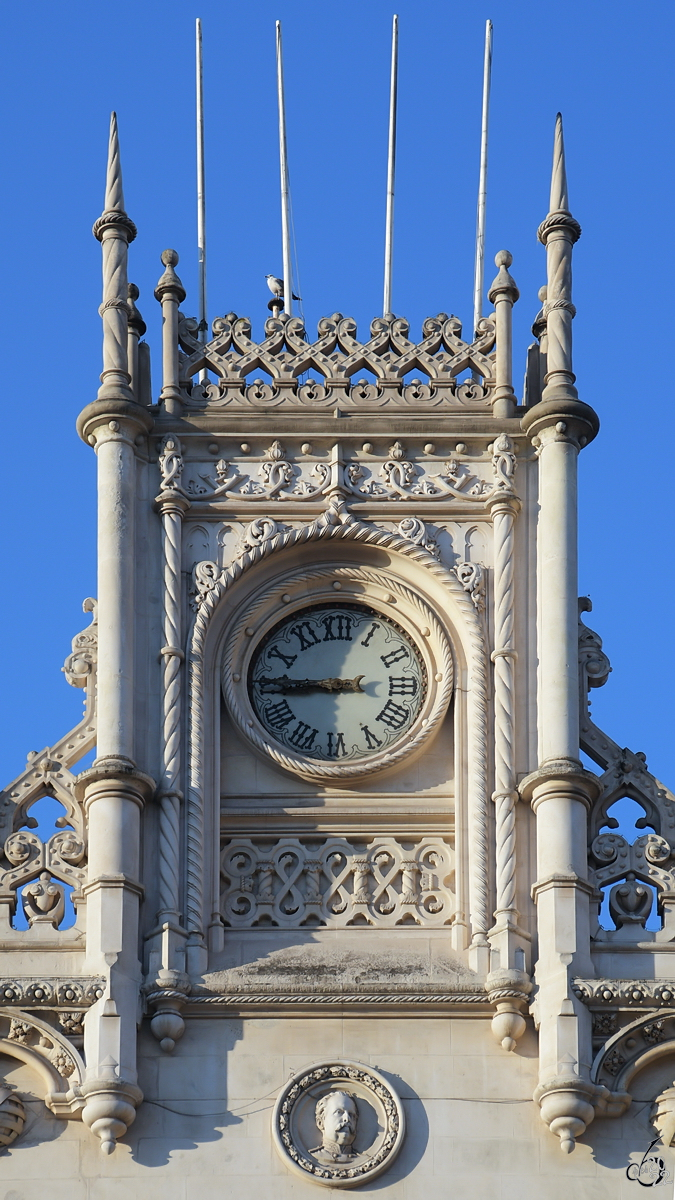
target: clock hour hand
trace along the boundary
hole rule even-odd
[[[332,692],[363,692],[360,682],[364,676],[360,675],[352,679],[328,678],[320,680],[306,679],[291,679],[286,674],[280,677],[259,679],[258,683],[261,693],[278,693],[285,694],[307,692],[318,690]]]

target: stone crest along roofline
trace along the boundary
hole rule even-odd
[[[491,413],[496,379],[495,319],[483,317],[477,338],[470,344],[461,338],[462,326],[458,318],[444,313],[425,319],[420,343],[409,340],[410,324],[402,317],[378,317],[371,322],[369,341],[358,340],[356,321],[339,313],[319,320],[317,341],[309,343],[302,318],[270,317],[265,324],[265,339],[259,343],[252,340],[250,319],[231,313],[213,320],[213,340],[203,345],[198,339],[197,322],[179,312],[178,339],[181,350],[179,383],[183,407],[188,410],[221,409],[267,412],[271,409],[304,407],[319,412],[342,406],[350,412],[401,409],[411,412],[444,411]],[[205,368],[217,375],[217,383],[203,384],[192,381]],[[270,381],[249,378],[257,371],[264,371]],[[375,380],[354,378],[366,370]],[[317,377],[302,381],[301,377],[311,370]],[[422,378],[408,378],[412,372],[419,372]],[[470,370],[472,378],[460,378]]]

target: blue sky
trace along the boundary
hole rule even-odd
[[[158,306],[152,295],[165,246],[179,250],[188,311],[196,310],[193,87],[194,17],[204,24],[210,312],[248,314],[258,334],[267,313],[266,272],[281,273],[275,116],[274,19],[284,22],[290,165],[301,283],[310,335],[321,315],[338,310],[356,317],[362,335],[381,304],[388,63],[392,2],[345,0],[338,6],[314,0],[250,0],[246,5],[200,0],[196,9],[176,0],[140,0],[124,15],[95,0],[62,4],[26,2],[3,12],[5,51],[0,89],[5,367],[3,374],[4,492],[2,609],[4,697],[0,758],[3,784],[23,767],[26,753],[54,741],[79,715],[82,694],[68,687],[59,668],[82,624],[81,600],[95,591],[95,459],[73,429],[78,411],[95,396],[100,368],[100,249],[89,231],[102,206],[109,109],[119,113],[127,208],[139,228],[129,267],[154,350],[154,388],[159,386]],[[673,623],[671,250],[673,104],[670,77],[674,16],[673,4],[489,2],[400,1],[399,131],[393,308],[418,332],[425,316],[448,310],[470,322],[483,30],[488,15],[495,24],[487,242],[489,264],[498,248],[511,249],[521,299],[515,310],[515,364],[519,380],[546,265],[535,232],[546,211],[555,112],[564,111],[571,205],[585,232],[575,252],[575,363],[580,394],[599,410],[601,437],[580,456],[580,591],[594,599],[589,622],[602,636],[615,669],[607,686],[594,694],[594,717],[622,744],[646,752],[651,769],[675,786],[675,741],[672,730]]]

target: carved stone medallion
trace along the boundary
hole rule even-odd
[[[273,1114],[273,1136],[276,1148],[286,1165],[297,1173],[323,1186],[349,1188],[356,1187],[371,1181],[391,1165],[399,1152],[405,1132],[404,1112],[399,1098],[389,1082],[377,1071],[358,1062],[344,1060],[321,1062],[306,1068],[292,1077],[279,1094]]]

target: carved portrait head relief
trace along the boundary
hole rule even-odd
[[[347,1091],[331,1091],[320,1097],[315,1107],[315,1120],[322,1137],[321,1145],[310,1151],[319,1161],[331,1163],[348,1161],[354,1157],[353,1145],[357,1131],[358,1117],[358,1109],[354,1097]]]

